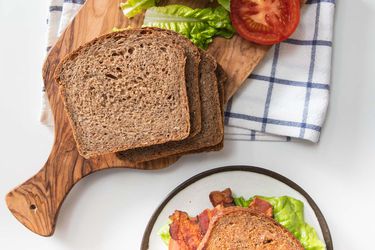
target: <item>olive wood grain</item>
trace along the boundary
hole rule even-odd
[[[16,218],[31,231],[43,236],[49,236],[53,234],[59,210],[63,201],[75,183],[84,177],[94,172],[105,169],[117,167],[127,168],[126,164],[114,154],[110,154],[87,160],[78,154],[72,132],[58,92],[58,87],[53,78],[55,67],[66,55],[85,43],[98,36],[110,32],[115,27],[140,26],[144,17],[141,15],[131,20],[126,19],[122,14],[119,8],[120,0],[87,0],[71,23],[62,34],[47,56],[43,69],[43,76],[45,87],[54,116],[55,130],[55,141],[49,157],[43,168],[34,176],[7,194],[6,201],[9,209]],[[209,48],[209,52],[213,54],[227,73],[229,80],[226,86],[226,101],[230,98],[239,88],[257,64],[264,56],[269,47],[252,44],[235,35],[232,39],[216,38],[214,42]],[[131,167],[145,170],[158,169],[168,166],[176,161],[179,157],[171,157],[167,159],[156,160]],[[202,7],[207,6],[208,1],[197,1],[192,0],[184,2],[194,7]],[[171,3],[182,2],[169,0],[163,3]]]

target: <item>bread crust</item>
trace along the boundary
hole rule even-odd
[[[227,80],[228,79],[226,74],[223,68],[218,64],[217,63],[216,75],[218,86],[218,90],[220,102],[220,106],[222,117],[222,125],[224,129],[224,112],[225,98],[224,100],[225,95],[224,91]],[[198,153],[207,152],[219,151],[223,149],[224,145],[224,135],[222,139],[217,145],[216,145],[203,148],[196,150],[191,151],[186,154]],[[178,155],[181,156],[183,155]]]

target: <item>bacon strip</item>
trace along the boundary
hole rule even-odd
[[[176,240],[172,239],[170,239],[168,247],[169,250],[190,250],[182,241],[182,243]]]
[[[202,235],[204,236],[208,230],[209,224],[212,218],[219,210],[223,208],[224,207],[220,205],[212,209],[208,209],[204,210],[201,214],[198,215],[199,224],[201,231]]]
[[[170,225],[170,230],[171,240],[169,244],[169,250],[196,250],[200,242],[206,233],[211,219],[224,206],[218,206],[212,209],[207,209],[195,217],[189,217],[187,213],[179,211],[175,211],[173,215],[169,216],[172,221]]]
[[[169,218],[173,221],[170,225],[170,234],[172,239],[169,245],[169,250],[191,250],[196,249],[203,237],[202,235],[197,217],[190,218],[186,212],[176,211]]]
[[[272,205],[268,202],[257,197],[255,197],[253,201],[250,203],[249,208],[253,210],[253,212],[258,214],[262,214],[268,217],[272,218],[273,216],[273,210]]]

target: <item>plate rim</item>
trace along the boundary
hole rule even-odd
[[[287,185],[304,196],[307,201],[313,210],[315,215],[317,218],[322,231],[323,236],[326,246],[326,250],[333,250],[333,244],[331,234],[328,225],[324,216],[318,206],[309,194],[300,186],[293,181],[282,175],[273,171],[264,168],[246,165],[229,165],[208,170],[204,171],[193,176],[183,182],[173,189],[164,199],[156,209],[150,218],[148,222],[142,238],[141,246],[140,250],[148,250],[149,244],[149,240],[151,233],[153,227],[157,219],[161,212],[171,199],[187,187],[194,183],[198,181],[214,174],[226,172],[237,171],[242,171],[255,173],[265,175],[275,179]]]

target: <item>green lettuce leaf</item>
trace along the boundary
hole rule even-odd
[[[256,196],[259,198],[268,201],[272,205],[274,218],[275,220],[289,230],[300,241],[303,246],[305,250],[324,250],[326,249],[324,244],[319,238],[314,228],[307,224],[304,219],[304,206],[303,202],[288,196],[276,197],[268,197]],[[247,200],[242,197],[237,197],[239,198],[234,198],[236,205],[244,207],[248,207],[249,203],[253,200],[253,197]],[[237,199],[240,202],[236,202]]]
[[[165,245],[168,246],[169,244],[169,242],[171,238],[170,232],[169,231],[171,220],[169,220],[168,223],[165,224],[159,229],[158,234],[161,238]]]
[[[230,11],[230,0],[218,0],[218,3],[224,7],[227,11]]]
[[[151,7],[146,12],[143,27],[155,27],[172,30],[181,34],[189,39],[200,48],[207,48],[208,44],[212,42],[214,36],[222,36],[226,38],[232,37],[234,33],[234,29],[231,24],[229,12],[221,6],[216,8],[194,9],[181,5],[170,5],[162,7]]]
[[[253,198],[251,198],[247,200],[243,197],[242,196],[240,197],[233,197],[235,205],[238,206],[244,207],[248,207],[253,200]]]
[[[133,17],[138,14],[142,12],[142,11],[154,6],[160,1],[158,0],[127,0],[127,2],[123,3],[120,4],[120,8],[122,9],[124,15],[129,18]]]

